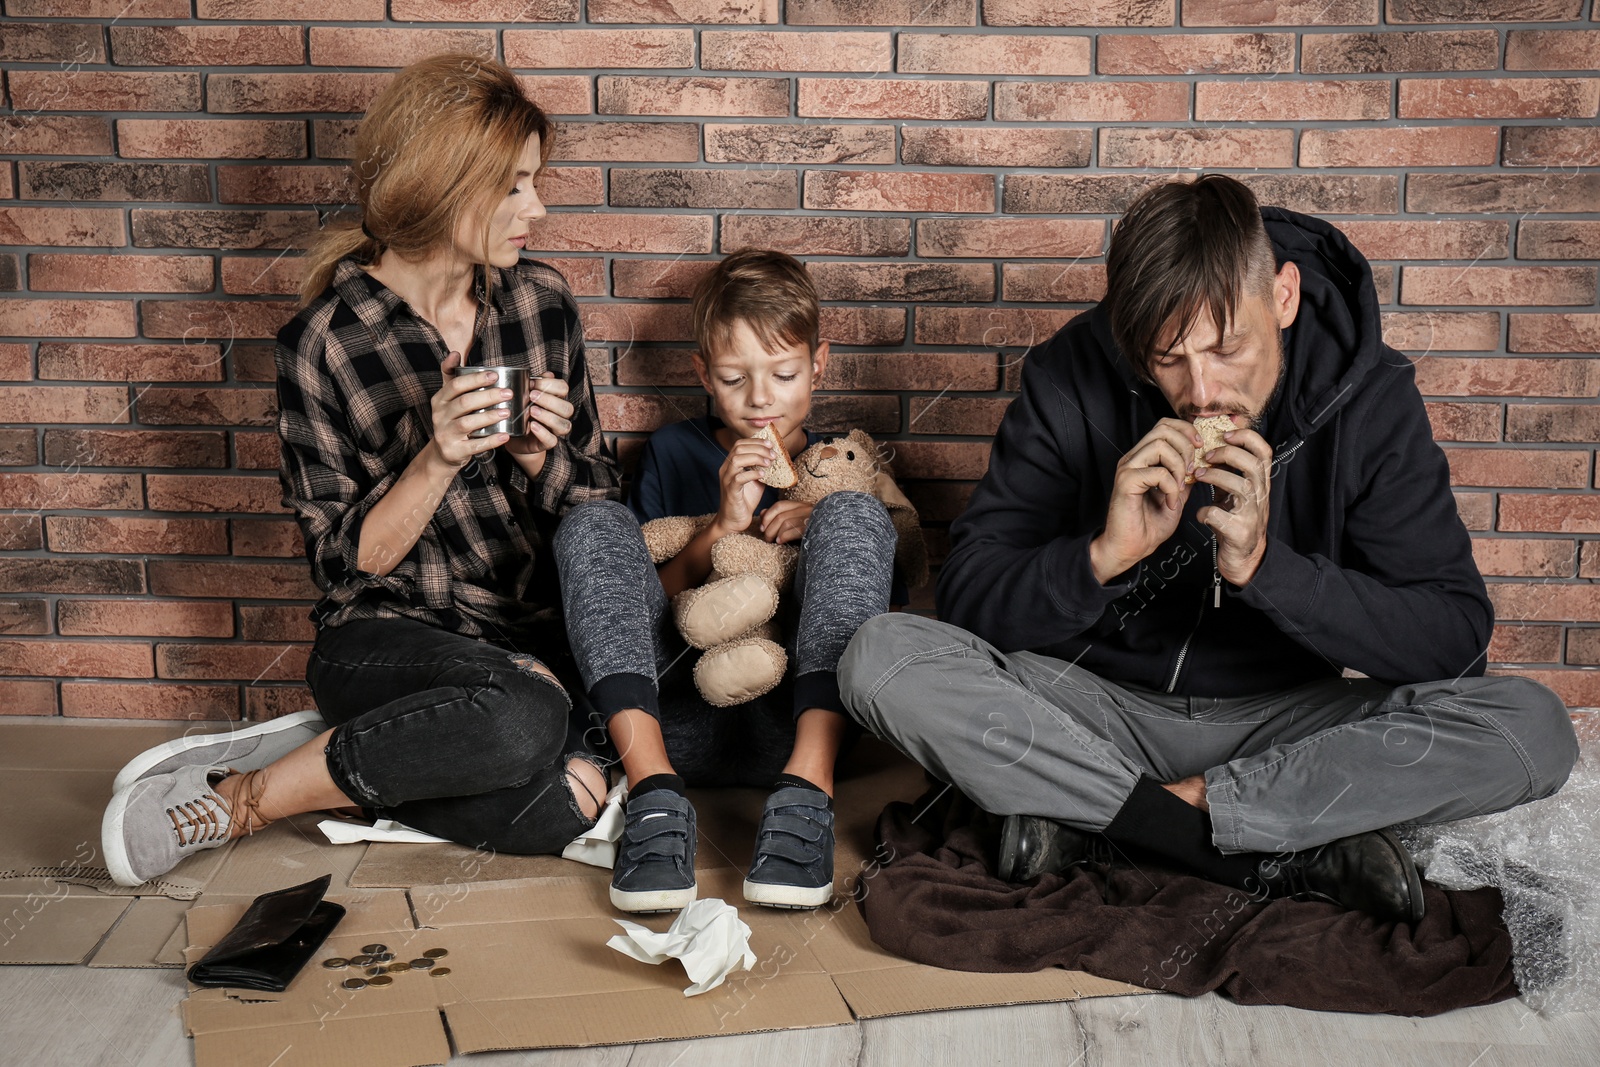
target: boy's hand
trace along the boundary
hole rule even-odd
[[[762,537],[770,543],[781,544],[799,540],[806,530],[814,505],[794,500],[779,500],[762,514],[760,527]]]
[[[777,458],[772,447],[765,439],[743,438],[735,443],[719,472],[721,501],[714,524],[722,534],[744,532],[752,524],[755,511],[765,490],[765,484],[759,481],[759,474]]]

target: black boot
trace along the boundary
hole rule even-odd
[[[1040,816],[1010,815],[1005,817],[1000,840],[996,876],[1009,883],[1029,882],[1046,873],[1060,873],[1073,866],[1087,862],[1107,862],[1110,856],[1107,844],[1099,834],[1092,834]]]
[[[1379,830],[1346,837],[1317,847],[1263,861],[1257,866],[1270,897],[1320,900],[1363,912],[1383,921],[1406,922],[1415,927],[1424,916],[1422,881],[1411,856],[1390,830]]]

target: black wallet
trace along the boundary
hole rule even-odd
[[[230,987],[282,993],[346,913],[343,906],[322,899],[332,879],[328,874],[307,883],[258,896],[231,931],[188,971],[188,978],[197,985],[208,987]]]

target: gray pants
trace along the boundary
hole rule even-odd
[[[616,501],[584,503],[566,514],[554,540],[570,643],[583,683],[602,722],[622,709],[638,707],[659,719],[671,763],[693,785],[745,784],[767,786],[789,758],[795,735],[794,719],[813,706],[844,714],[835,674],[839,659],[860,622],[888,608],[896,534],[886,510],[874,497],[858,492],[837,492],[824,497],[814,509],[801,542],[800,562],[787,603],[790,669],[779,688],[744,705],[723,709],[706,704],[693,685],[691,670],[699,652],[688,648],[674,627],[670,607],[633,512]]]
[[[1006,653],[956,626],[916,616],[885,614],[861,626],[838,667],[841,695],[855,719],[993,814],[1037,814],[1095,832],[1107,827],[1142,774],[1165,783],[1204,773],[1215,845],[1224,852],[1296,850],[1405,821],[1438,822],[1485,814],[1551,795],[1565,782],[1579,751],[1567,708],[1548,688],[1519,677],[1466,678],[1393,687],[1366,679],[1328,679],[1258,696],[1218,699],[1167,694],[1113,683],[1062,660],[1027,652]]]

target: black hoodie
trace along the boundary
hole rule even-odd
[[[1263,214],[1276,256],[1297,263],[1302,278],[1299,314],[1283,335],[1288,378],[1262,432],[1274,451],[1267,550],[1255,577],[1241,589],[1217,576],[1213,535],[1194,518],[1211,496],[1196,485],[1175,535],[1141,563],[1102,587],[1093,576],[1087,546],[1103,529],[1117,462],[1171,408],[1157,388],[1139,383],[1112,341],[1105,307],[1100,304],[1027,353],[1019,396],[1009,407],[996,436],[989,468],[951,532],[951,550],[936,589],[939,616],[1009,651],[1028,649],[1065,659],[1110,680],[1178,694],[1221,697],[1266,693],[1353,669],[1391,684],[1481,675],[1494,615],[1451,492],[1446,457],[1434,442],[1410,361],[1384,344],[1370,266],[1337,229],[1319,219],[1270,207]]]

